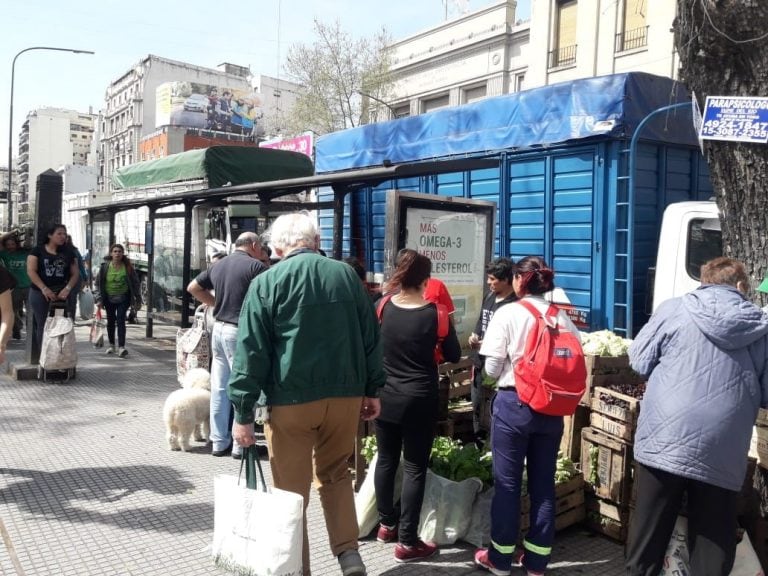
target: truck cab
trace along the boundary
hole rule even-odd
[[[652,279],[652,313],[665,300],[687,293],[700,285],[700,266],[711,259],[722,255],[722,236],[718,209],[715,202],[704,202],[682,202],[670,204],[664,212],[659,239],[655,272],[648,277]]]

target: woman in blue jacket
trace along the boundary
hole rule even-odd
[[[639,333],[629,350],[631,366],[649,380],[642,402],[635,443],[637,496],[636,509],[630,528],[626,567],[629,576],[654,576],[660,573],[664,556],[685,492],[688,496],[688,542],[691,574],[698,576],[726,576],[735,562],[737,498],[745,477],[750,439],[759,407],[768,405],[768,316],[745,298],[748,288],[748,277],[742,262],[720,256],[701,267],[701,287],[690,293],[663,303]]]

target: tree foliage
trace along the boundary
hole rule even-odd
[[[680,78],[696,95],[699,105],[703,108],[706,96],[768,96],[768,3],[764,0],[677,0],[678,15],[675,22],[675,42],[680,58]],[[703,146],[721,214],[725,255],[741,259],[752,274],[753,288],[768,271],[766,260],[768,253],[768,144],[739,143],[707,140]]]
[[[354,38],[342,29],[338,20],[330,24],[314,19],[315,40],[311,45],[295,44],[289,48],[285,68],[294,81],[303,85],[306,89],[299,97],[288,121],[291,128],[297,132],[309,129],[321,134],[353,127],[375,120],[376,111],[382,106],[376,100],[385,100],[391,92],[390,59],[387,49],[390,39],[385,29],[381,29],[373,38]]]

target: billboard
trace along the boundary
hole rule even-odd
[[[252,91],[235,88],[183,81],[161,83],[156,90],[156,128],[169,125],[209,130],[255,137],[263,134],[263,114],[261,97]]]
[[[258,145],[263,148],[274,148],[282,150],[287,150],[304,154],[312,158],[313,156],[313,138],[311,133],[306,133],[296,137],[285,139],[279,139],[262,142]]]

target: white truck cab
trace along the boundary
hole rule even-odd
[[[722,255],[722,239],[718,208],[715,202],[707,201],[671,203],[664,212],[660,233],[653,287],[652,311],[655,311],[664,300],[684,294],[700,286],[700,266],[711,259]]]

